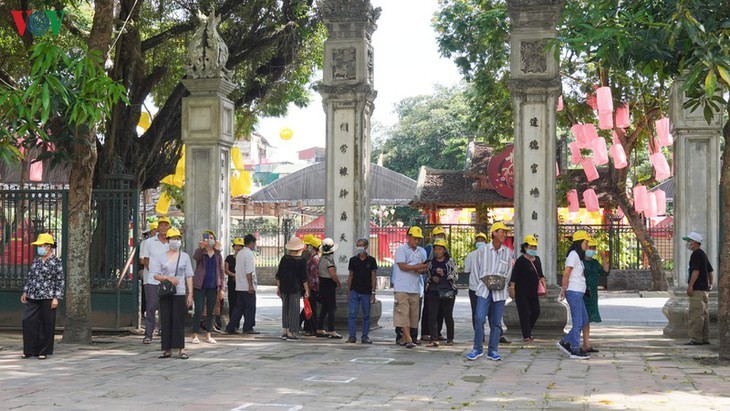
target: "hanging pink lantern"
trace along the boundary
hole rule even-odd
[[[615,143],[611,146],[609,151],[614,163],[614,168],[619,169],[625,168],[628,164],[627,159],[624,148],[621,144]]]
[[[29,181],[41,182],[43,178],[43,161],[35,161],[30,164]]]
[[[576,141],[569,143],[568,146],[571,152],[571,160],[572,164],[576,165],[580,163],[582,159],[580,144]]]
[[[660,151],[650,155],[650,161],[654,168],[656,172],[656,179],[659,181],[663,181],[671,176],[671,171],[668,163],[663,153]]]
[[[634,202],[634,207],[636,212],[640,213],[646,210],[648,205],[648,198],[646,186],[638,185],[633,188]]]
[[[630,112],[628,103],[624,103],[620,105],[620,106],[616,108],[616,113],[615,126],[621,128],[626,128],[630,127]]]
[[[593,189],[589,189],[583,192],[583,198],[586,208],[588,212],[596,212],[600,211],[599,202],[596,194]]]
[[[657,153],[660,149],[659,145],[655,137],[650,136],[649,138],[648,136],[647,142],[648,150],[650,154],[653,154]]]
[[[585,141],[586,144],[590,145],[591,141],[594,139],[598,138],[598,136],[597,131],[595,127],[592,123],[588,123],[583,125],[583,134]]]
[[[583,124],[576,124],[571,127],[571,132],[573,135],[577,143],[579,148],[586,148],[585,144],[587,140],[586,139],[585,137]]]
[[[563,98],[562,95],[558,97],[557,106],[556,112],[561,112],[564,108]]]
[[[594,160],[596,165],[603,165],[607,164],[609,160],[608,157],[608,152],[606,143],[604,139],[599,137],[591,141],[591,148],[593,152]]]
[[[669,118],[663,117],[656,121],[655,124],[658,142],[660,147],[668,146],[672,145],[672,138],[669,132]]]
[[[604,130],[608,130],[613,128],[613,112],[611,111],[600,111],[599,114],[599,129]]]
[[[591,182],[599,178],[598,172],[591,158],[586,158],[581,161],[587,180],[587,181]]]
[[[567,192],[568,210],[572,213],[578,212],[580,208],[577,190],[573,189]]]
[[[612,144],[621,144],[620,138],[615,130],[613,130],[612,133]]]
[[[647,208],[644,212],[645,216],[648,218],[656,217],[658,215],[657,212],[657,201],[656,196],[654,192],[648,192],[647,195]]]
[[[610,87],[604,86],[600,87],[596,90],[597,100],[597,104],[599,113],[608,112],[613,112],[613,106],[612,95]]]
[[[657,216],[666,215],[666,194],[663,190],[659,189],[658,188],[655,192],[657,208]]]
[[[558,177],[560,175],[558,162],[556,160],[555,167],[556,173],[556,177]]]
[[[594,111],[599,109],[598,108],[597,98],[595,94],[588,94],[586,97],[586,102]]]

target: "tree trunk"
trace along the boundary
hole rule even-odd
[[[730,360],[730,231],[727,225],[730,213],[730,119],[725,123],[723,131],[725,142],[722,162],[720,184],[721,195],[720,232],[720,247],[719,266],[716,272],[718,288],[718,323],[719,345],[719,355],[721,359]],[[730,115],[730,101],[726,108],[726,115]]]
[[[89,262],[91,215],[91,199],[94,176],[94,170],[97,159],[96,138],[96,126],[77,129],[75,142],[72,154],[69,187],[68,240],[66,295],[66,316],[67,322],[62,340],[67,343],[88,344],[92,343],[91,324],[91,288]],[[114,0],[95,0],[94,5],[94,18],[88,44],[88,52],[98,51],[105,59],[111,39]]]

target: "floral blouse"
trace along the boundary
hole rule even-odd
[[[34,260],[26,277],[25,283],[23,291],[29,299],[40,300],[57,298],[58,299],[63,298],[65,287],[65,279],[62,262],[58,257],[52,255],[44,262],[39,256]]]

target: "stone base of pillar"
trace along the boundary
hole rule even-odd
[[[349,314],[348,291],[346,288],[347,280],[341,278],[343,285],[341,289],[337,291],[337,309],[335,312],[335,326],[338,332],[346,337],[347,337]],[[382,315],[382,302],[376,299],[375,303],[371,304],[370,323],[370,330],[381,328],[379,321]],[[359,338],[362,325],[362,312],[360,311],[357,322],[358,336]]]
[[[688,338],[688,322],[689,298],[686,293],[686,288],[682,288],[669,289],[670,298],[665,304],[662,311],[668,321],[663,331],[664,336],[670,338]],[[713,290],[709,295],[710,333],[710,339],[716,338],[713,331],[717,323],[718,313],[718,296],[717,291]]]
[[[562,332],[568,321],[568,307],[564,303],[559,301],[560,287],[548,287],[548,296],[540,298],[540,316],[534,328],[538,330],[546,330],[558,332]],[[508,329],[510,329],[519,334],[521,330],[518,313],[514,300],[505,305],[504,322]]]

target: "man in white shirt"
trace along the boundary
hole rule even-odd
[[[256,240],[255,236],[251,234],[247,234],[244,238],[244,247],[236,255],[235,274],[236,272],[236,305],[234,306],[232,315],[225,331],[229,334],[235,334],[235,330],[243,317],[244,322],[242,328],[242,334],[260,334],[253,328],[255,325],[257,280],[255,266],[255,257],[253,253],[256,246]]]
[[[504,310],[505,301],[508,295],[507,290],[511,273],[512,251],[503,243],[508,229],[502,222],[495,222],[490,229],[492,242],[480,248],[477,254],[476,262],[472,268],[480,280],[476,289],[477,301],[474,336],[473,350],[466,356],[468,360],[475,360],[483,355],[484,327],[487,315],[489,318],[490,331],[487,355],[491,360],[498,361],[502,359],[498,352],[498,346],[502,328],[501,324]],[[504,284],[502,288],[493,290],[488,289],[485,280],[489,274],[504,277]]]
[[[144,241],[144,247],[141,247],[140,258],[144,268],[146,307],[145,330],[145,334],[143,340],[143,344],[150,344],[153,336],[156,322],[156,315],[159,305],[158,289],[159,281],[155,280],[149,273],[149,262],[156,255],[166,253],[169,249],[169,243],[166,236],[171,224],[169,218],[163,217],[157,220],[157,235]]]
[[[478,251],[487,244],[487,235],[480,232],[475,236],[475,243],[476,249],[467,254],[464,260],[464,272],[469,274],[469,296],[471,308],[472,322],[473,328],[474,330],[475,325],[477,298],[477,294],[476,294],[480,280],[474,267],[477,257]]]
[[[402,328],[403,335],[400,344],[412,349],[416,346],[410,329],[417,329],[419,320],[421,283],[420,282],[421,274],[428,268],[425,262],[427,258],[426,251],[418,245],[423,237],[422,230],[418,227],[411,227],[407,234],[407,242],[398,248],[395,255],[395,263],[393,267],[394,289],[394,309],[393,318],[394,326]]]

